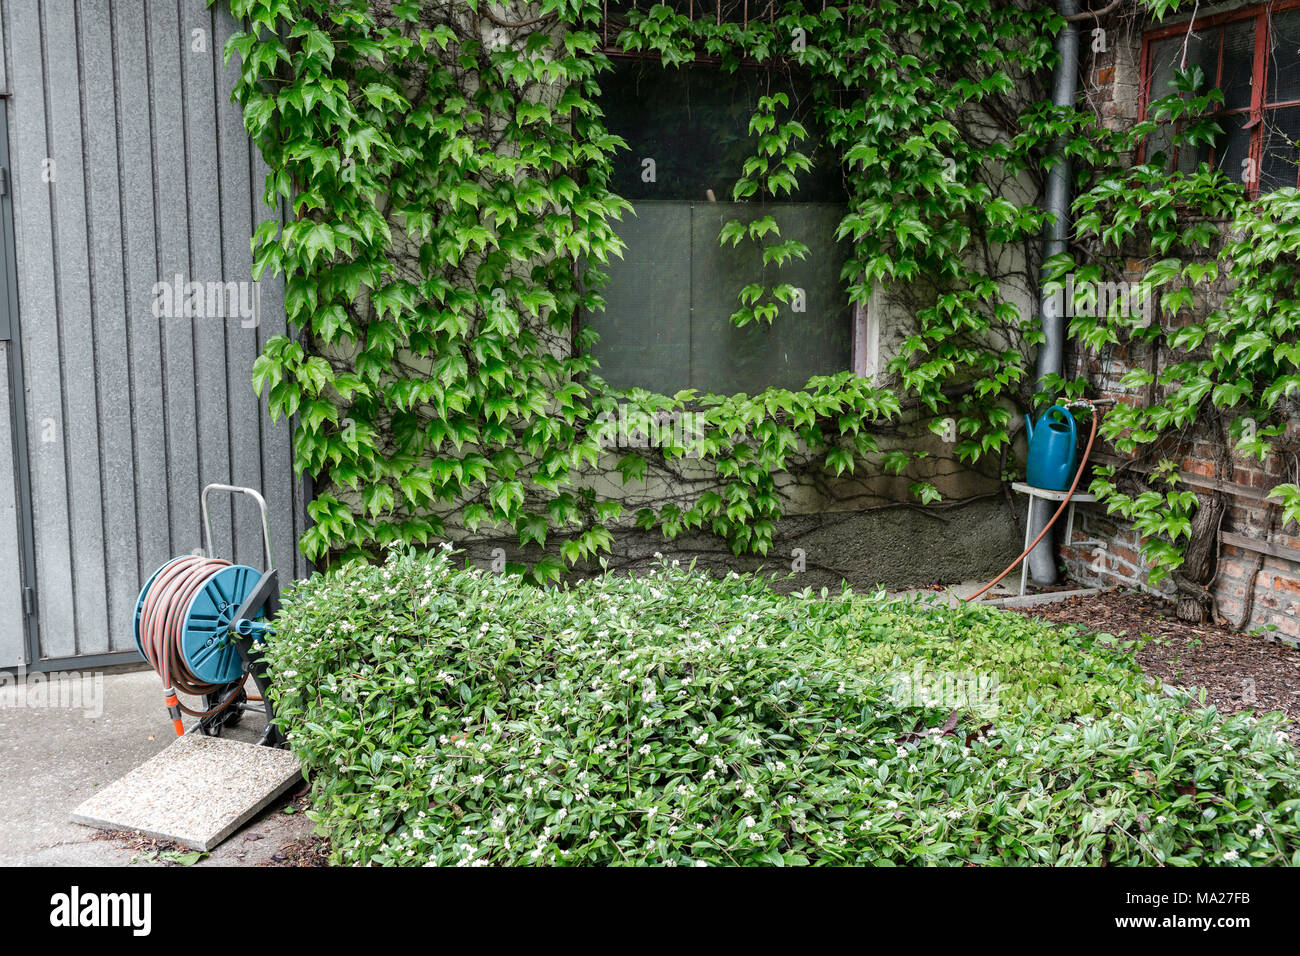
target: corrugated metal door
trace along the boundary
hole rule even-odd
[[[0,340],[0,667],[13,667],[26,662],[27,637],[22,599],[20,531],[13,441],[10,387],[10,341]],[[0,336],[5,331],[0,324]]]
[[[29,510],[19,504],[28,502],[25,430],[23,426],[21,351],[17,346],[17,288],[7,116],[7,84],[3,44],[0,44],[0,667],[9,668],[27,664],[36,637],[26,612],[35,591],[27,590],[26,583],[33,575],[33,544]]]
[[[295,544],[304,524],[304,490],[292,474],[290,432],[283,422],[273,427],[250,386],[251,364],[266,339],[285,330],[281,285],[268,277],[257,287],[251,281],[250,237],[258,222],[274,213],[260,202],[266,170],[229,98],[238,62],[222,67],[222,50],[236,26],[225,12],[194,0],[27,0],[3,5],[4,50],[11,92],[9,115],[21,341],[34,535],[36,660],[96,662],[134,649],[130,624],[139,585],[161,562],[200,546],[199,491],[205,483],[222,482],[261,488],[269,502],[277,565],[303,573]],[[260,567],[260,526],[254,513],[219,500],[213,515],[215,552]]]

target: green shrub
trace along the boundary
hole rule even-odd
[[[644,577],[606,577],[543,591],[514,578],[455,568],[450,553],[393,555],[383,567],[355,564],[300,584],[287,598],[270,647],[279,712],[316,790],[315,814],[342,862],[393,864],[1103,863],[1300,863],[1300,763],[1274,721],[1189,710],[1186,698],[1150,694],[1130,657],[1093,645],[1092,638],[986,608],[943,609],[874,597],[778,597],[761,580],[733,575],[721,580],[667,565]],[[988,699],[926,701],[926,674],[978,673],[1002,668],[995,710]],[[909,693],[898,678],[921,674]]]

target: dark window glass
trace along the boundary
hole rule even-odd
[[[1174,91],[1170,84],[1179,70],[1182,59],[1182,38],[1167,38],[1151,44],[1149,53],[1150,61],[1150,80],[1148,88],[1148,101],[1154,101],[1172,94]]]
[[[1266,192],[1283,187],[1295,187],[1300,166],[1300,153],[1297,149],[1297,144],[1300,140],[1300,107],[1286,107],[1267,112],[1265,120],[1261,156],[1260,185],[1261,191]]]
[[[1300,100],[1300,9],[1273,15],[1272,20],[1271,47],[1268,66],[1268,99],[1270,103]]]
[[[1229,109],[1247,109],[1251,106],[1253,68],[1255,48],[1255,20],[1230,23],[1224,29],[1222,71],[1218,85],[1224,95],[1224,108]],[[1214,73],[1207,69],[1207,76],[1213,83]]]
[[[1243,113],[1229,115],[1221,118],[1220,124],[1225,130],[1225,134],[1219,138],[1216,144],[1217,167],[1234,182],[1243,182],[1246,163],[1249,156],[1251,132],[1246,126],[1249,116]]]
[[[775,201],[844,201],[843,177],[829,150],[821,146],[811,112],[808,86],[780,72],[749,69],[727,74],[710,65],[665,69],[650,60],[619,60],[600,82],[607,129],[626,140],[629,148],[614,159],[614,189],[627,199],[686,200],[730,200],[747,158],[755,154],[759,140],[749,133],[749,122],[760,97],[783,91],[791,101],[791,111],[780,111],[779,122],[798,120],[811,136],[797,147],[814,161],[814,168],[799,175],[799,189],[793,196],[779,195]]]
[[[1170,84],[1179,70],[1199,66],[1205,76],[1202,91],[1218,87],[1224,96],[1223,106],[1216,119],[1224,132],[1211,143],[1173,145],[1171,131],[1165,126],[1147,141],[1147,156],[1149,160],[1162,152],[1167,168],[1191,174],[1202,162],[1211,163],[1235,182],[1242,182],[1250,149],[1251,131],[1247,126],[1251,96],[1256,20],[1250,19],[1178,34],[1152,43],[1149,49],[1149,100],[1153,101],[1175,92]]]
[[[772,17],[775,0],[607,0],[605,7],[606,16],[610,18],[620,18],[625,24],[628,11],[635,9],[645,12],[661,2],[677,13],[689,16],[695,20],[706,20],[723,23],[744,23],[758,19],[768,20]]]
[[[1149,90],[1149,100],[1160,99],[1175,92],[1170,84],[1181,69],[1191,70],[1196,66],[1200,66],[1205,76],[1205,89],[1214,88],[1218,79],[1221,30],[1215,29],[1195,33],[1186,38],[1186,54],[1184,58],[1184,37],[1172,37],[1152,44],[1150,69],[1152,81]]]

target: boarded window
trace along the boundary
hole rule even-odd
[[[610,264],[606,312],[588,317],[601,339],[592,351],[601,364],[600,374],[616,388],[641,387],[669,394],[687,387],[723,393],[755,393],[772,386],[799,389],[811,376],[847,370],[851,361],[851,311],[841,271],[850,250],[833,236],[844,213],[843,177],[832,155],[819,146],[806,91],[797,80],[782,72],[751,69],[732,74],[707,66],[667,70],[651,61],[621,60],[601,86],[607,127],[629,145],[615,160],[615,191],[632,201],[635,210],[617,228],[628,248],[623,259]],[[784,91],[811,138],[798,146],[814,160],[814,168],[800,176],[795,195],[732,203],[732,191],[757,143],[747,128],[760,96]],[[782,240],[796,238],[811,249],[807,258],[764,267],[761,246],[747,240],[723,247],[718,238],[723,225],[734,218],[746,222],[771,214],[780,226]],[[739,328],[731,321],[741,288],[756,283],[769,288],[787,282],[801,292],[793,304],[781,304],[775,323],[754,322]]]

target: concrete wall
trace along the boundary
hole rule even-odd
[[[988,579],[999,573],[1020,550],[1024,530],[1016,526],[1000,493],[957,505],[921,507],[893,505],[848,511],[793,515],[778,522],[769,554],[735,556],[724,542],[709,535],[689,534],[667,542],[659,533],[625,529],[616,537],[605,566],[615,572],[641,572],[657,564],[656,554],[721,575],[731,571],[776,575],[775,589],[786,593],[808,587],[838,590],[845,582],[861,593],[877,587],[905,588]],[[511,562],[533,561],[543,554],[534,544],[522,550],[515,539],[486,540],[463,544],[470,564],[489,569],[496,557]],[[591,562],[577,570],[595,573],[602,568]]]

